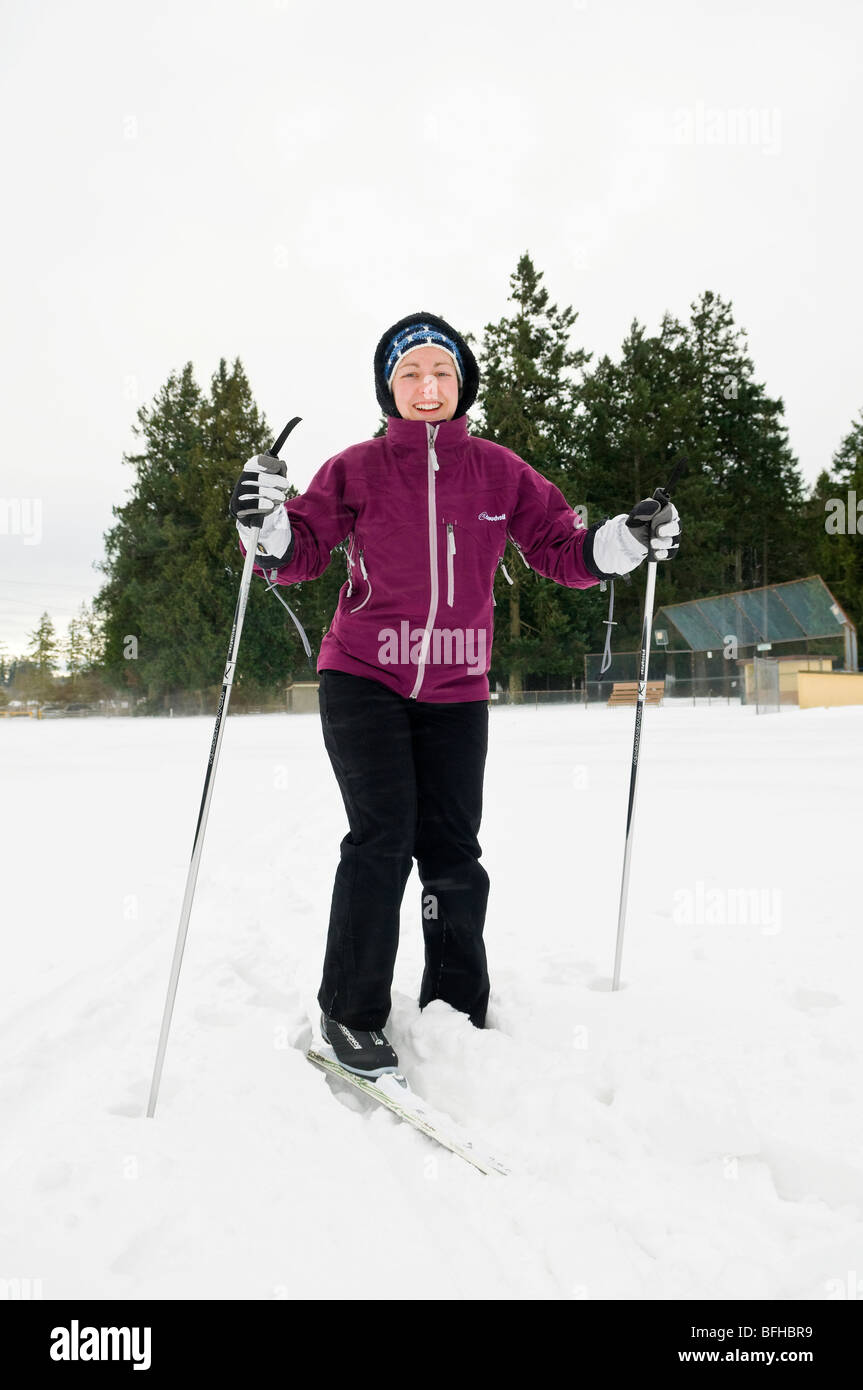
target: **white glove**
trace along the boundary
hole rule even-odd
[[[654,560],[666,560],[674,557],[678,551],[681,531],[680,517],[674,504],[668,501],[663,504],[655,497],[640,500],[627,519],[627,527],[645,547],[649,542]]]
[[[600,570],[609,575],[629,573],[648,555],[648,540],[655,560],[666,560],[674,557],[678,550],[681,530],[679,514],[673,502],[663,506],[654,498],[644,499],[628,514],[619,514],[599,527],[594,535],[593,550],[594,562]]]
[[[257,541],[257,553],[282,558],[289,548],[292,534],[288,512],[282,505],[277,511],[266,516],[261,526]],[[254,530],[238,520],[236,522],[237,530],[247,551],[253,542]]]
[[[619,514],[606,522],[595,531],[593,543],[593,558],[598,569],[607,575],[619,575],[627,573],[636,568],[647,555],[647,546],[641,543],[627,526],[628,514]]]
[[[257,553],[280,558],[287,552],[291,539],[291,527],[285,504],[290,485],[284,471],[271,472],[274,461],[268,456],[259,455],[248,460],[232,495],[230,508],[236,519],[237,529],[247,551],[253,540],[253,527],[260,520],[260,533],[257,539]]]

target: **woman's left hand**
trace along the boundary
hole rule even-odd
[[[647,556],[650,547],[651,558],[657,560],[671,559],[677,553],[681,529],[679,515],[672,502],[664,505],[654,498],[647,498],[639,502],[629,514],[619,514],[596,529],[593,542],[593,558],[600,571],[611,577],[628,573],[637,567]]]
[[[626,526],[645,548],[646,555],[648,543],[652,552],[651,558],[658,560],[672,559],[678,550],[681,528],[679,514],[673,503],[662,504],[655,498],[647,498],[639,502],[626,520]]]

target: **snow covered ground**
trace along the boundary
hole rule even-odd
[[[3,971],[0,980],[0,1280],[27,1280],[45,1298],[347,1298],[370,1272],[378,1299],[821,1299],[854,1297],[863,1261],[863,1162],[860,854],[863,709],[755,714],[734,707],[648,709],[645,723],[622,990],[610,992],[634,712],[558,707],[493,710],[482,843],[492,885],[487,933],[493,988],[489,1029],[480,1032],[440,1003],[419,1015],[414,999],[422,967],[418,880],[408,884],[390,1034],[418,1091],[496,1145],[516,1170],[511,1178],[484,1177],[351,1091],[331,1094],[332,1083],[304,1059],[344,815],[315,716],[232,717],[228,722],[156,1118],[144,1114],[212,724],[210,719],[2,722]]]

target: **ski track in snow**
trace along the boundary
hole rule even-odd
[[[610,992],[634,712],[554,707],[493,710],[482,845],[493,884],[486,931],[493,985],[488,1029],[479,1031],[441,1003],[419,1014],[414,998],[422,967],[418,879],[408,882],[389,1033],[416,1091],[490,1144],[515,1170],[509,1178],[485,1177],[306,1062],[338,843],[347,826],[314,715],[230,718],[226,729],[156,1116],[144,1115],[213,720],[3,722],[4,962],[1,995],[0,1279],[40,1279],[43,1298],[352,1298],[357,1263],[372,1261],[377,1297],[404,1299],[825,1299],[863,1267],[863,1123],[860,1104],[861,957],[857,871],[862,710],[787,711],[757,720],[747,709],[670,707],[645,712],[622,990]],[[755,891],[763,916],[735,921],[731,898]]]

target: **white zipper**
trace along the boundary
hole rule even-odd
[[[514,547],[520,556],[525,566],[530,569],[531,568],[529,563],[525,557],[521,547],[508,530],[507,532],[507,537],[512,543]]]
[[[351,598],[353,590],[353,573],[352,575],[353,560],[351,552],[354,542],[354,538],[352,534],[349,539],[345,554],[346,554],[346,559],[348,579],[348,585],[346,598]]]
[[[503,556],[498,557],[496,569],[500,567],[508,583],[512,586],[513,582],[504,563]],[[492,599],[493,607],[497,606],[494,594],[494,579],[492,582]]]
[[[454,600],[454,557],[456,553],[456,546],[454,532],[454,525],[451,521],[447,526],[448,537],[447,558],[447,605],[453,608]]]
[[[367,586],[367,593],[362,602],[350,611],[352,613],[358,612],[368,601],[371,596],[372,591],[372,587],[369,580],[363,556],[363,550],[360,550],[358,559],[360,568],[363,578],[366,582]]]
[[[439,467],[434,445],[439,426],[427,425],[428,461],[427,468],[428,490],[429,557],[430,565],[430,605],[421,644],[416,682],[409,698],[417,698],[424,676],[425,667],[427,662],[433,624],[436,616],[439,594],[437,559],[437,531],[435,485],[435,473]]]

